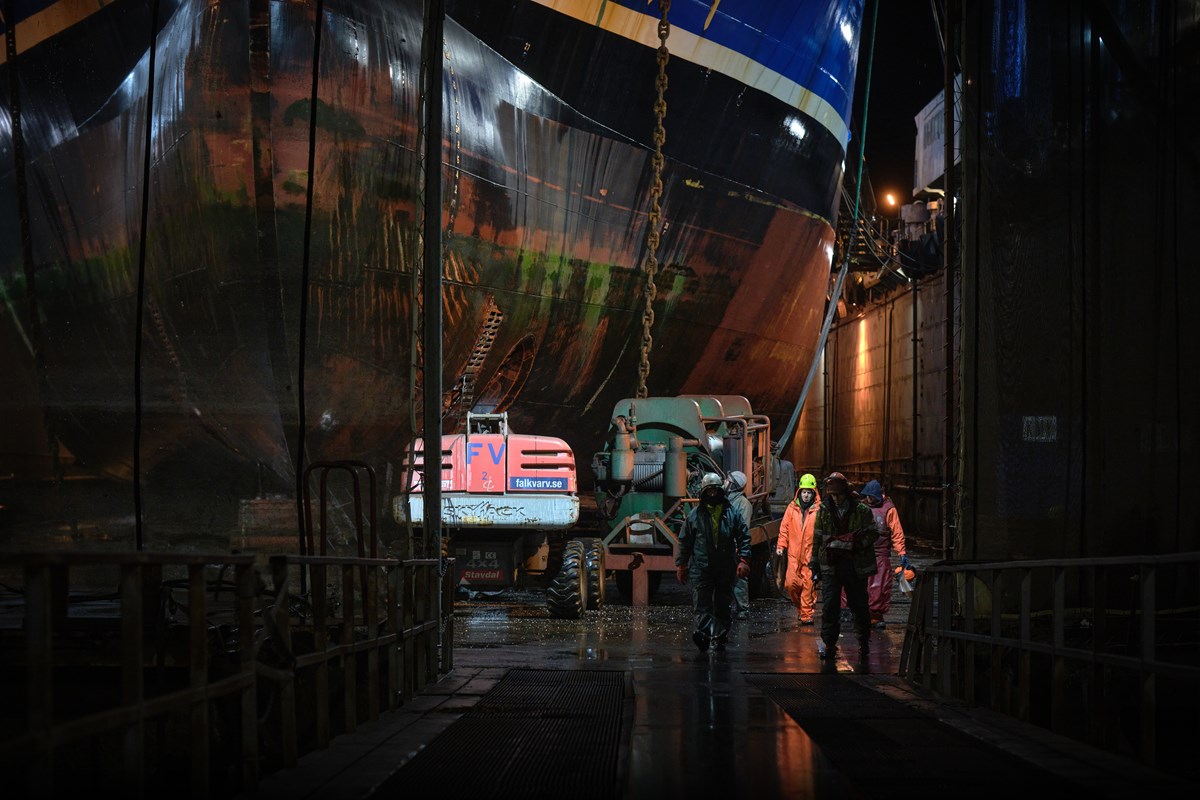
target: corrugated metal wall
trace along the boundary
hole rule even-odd
[[[896,503],[908,534],[941,543],[941,497],[946,374],[944,345],[945,291],[942,273],[892,291],[883,301],[862,309],[850,308],[831,330],[821,370],[816,375],[790,447],[799,474],[809,471],[819,476],[837,469],[858,485],[877,478]]]

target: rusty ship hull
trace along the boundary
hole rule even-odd
[[[22,505],[24,481],[75,476],[104,478],[108,528],[118,540],[133,526],[125,486],[138,482],[145,530],[165,541],[231,527],[247,498],[296,495],[298,465],[361,459],[380,476],[383,509],[404,452],[422,429],[419,336],[421,3],[212,1],[153,3],[111,2],[83,15],[73,3],[36,3],[4,33],[16,43],[3,66],[9,160],[0,170],[0,353],[7,378],[3,451],[8,523],[43,524],[85,512],[61,501],[41,511]],[[650,203],[655,54],[653,5],[548,1],[515,3],[448,2],[443,53],[444,430],[451,433],[469,408],[508,411],[513,429],[563,437],[584,463],[600,447],[614,402],[634,394],[642,351],[647,219]],[[856,56],[861,3],[749,4],[675,3],[669,47],[662,233],[648,387],[650,394],[744,394],[782,428],[811,364],[826,298],[850,107]],[[796,39],[772,66],[763,42],[745,38],[769,22],[759,39]],[[804,55],[817,90],[787,75]],[[36,17],[52,34],[26,38]]]

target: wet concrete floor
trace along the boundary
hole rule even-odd
[[[860,663],[850,624],[843,624],[843,649],[832,663],[817,658],[819,613],[816,626],[801,626],[791,603],[782,599],[755,599],[749,620],[736,622],[726,651],[700,653],[693,643],[690,591],[666,575],[647,609],[612,602],[575,620],[550,619],[541,591],[512,591],[460,599],[456,604],[453,668],[447,676],[397,711],[337,739],[329,749],[306,756],[297,767],[263,778],[256,797],[389,798],[440,787],[412,785],[416,757],[475,707],[512,669],[620,671],[627,687],[612,790],[549,792],[546,796],[644,798],[703,797],[1010,797],[1028,793],[1079,791],[1100,798],[1152,792],[1160,797],[1191,796],[1198,787],[999,715],[944,702],[896,677],[909,609],[908,597],[896,591],[885,629],[872,631],[870,656]],[[465,745],[460,770],[445,770],[442,788],[451,797],[478,760]],[[499,774],[484,796],[506,797]],[[507,745],[492,741],[481,746],[491,751]],[[512,796],[544,796],[531,789]]]

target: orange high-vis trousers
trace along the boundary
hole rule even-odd
[[[807,564],[807,558],[802,552],[802,548],[792,548],[787,549],[788,564],[785,579],[785,590],[797,609],[802,620],[813,620],[815,608],[815,590],[810,569]]]

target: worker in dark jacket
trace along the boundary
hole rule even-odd
[[[815,519],[810,567],[820,578],[822,615],[818,654],[823,659],[832,659],[836,653],[840,630],[840,603],[843,588],[854,620],[861,658],[865,659],[869,650],[870,619],[867,592],[867,581],[877,570],[874,546],[879,535],[871,509],[850,496],[849,483],[841,473],[833,472],[825,480],[823,499]]]
[[[749,529],[752,523],[754,513],[752,504],[745,494],[745,489],[747,482],[747,477],[743,472],[735,470],[729,473],[727,488],[727,497],[730,504],[740,515]],[[739,620],[749,619],[750,603],[749,578],[738,577],[733,588],[735,618]]]
[[[716,650],[724,650],[731,625],[731,610],[734,583],[738,577],[749,577],[751,552],[749,531],[742,517],[732,506],[726,497],[722,478],[715,473],[706,473],[702,479],[698,504],[687,517],[679,537],[679,550],[675,561],[678,581],[691,584],[696,625],[693,640],[701,652],[707,652],[711,642]]]

